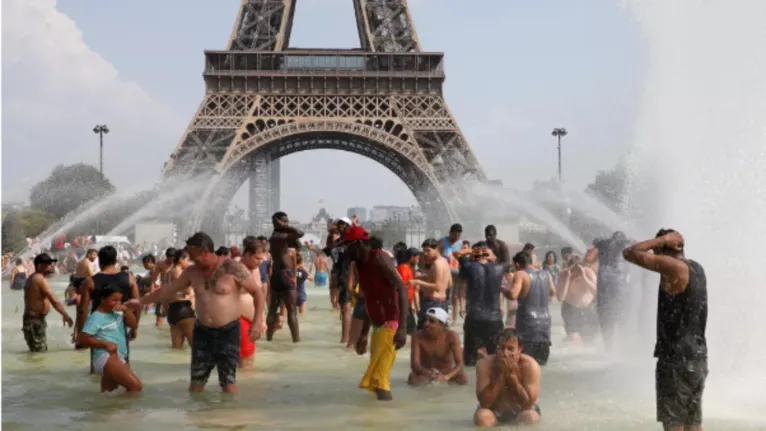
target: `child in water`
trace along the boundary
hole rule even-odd
[[[127,363],[128,351],[126,327],[135,330],[137,326],[137,319],[131,310],[124,310],[122,303],[122,293],[118,285],[109,285],[104,288],[102,301],[98,308],[88,317],[78,337],[78,344],[93,349],[93,370],[101,376],[101,392],[110,392],[121,386],[129,392],[140,392],[142,388],[142,383],[132,371]]]

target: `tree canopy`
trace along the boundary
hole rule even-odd
[[[14,253],[19,251],[25,247],[26,245],[25,235],[20,223],[18,221],[18,211],[8,211],[3,215],[1,231],[2,249],[2,253],[10,252]]]
[[[114,187],[95,167],[82,163],[67,166],[59,165],[52,172],[50,176],[33,187],[30,196],[30,204],[33,209],[40,210],[60,218],[84,204],[92,200],[102,196],[114,190]]]
[[[599,171],[596,175],[594,182],[587,186],[586,192],[599,199],[606,205],[616,212],[621,213],[623,209],[623,204],[628,185],[628,168],[625,162],[620,162],[612,169],[608,171]]]

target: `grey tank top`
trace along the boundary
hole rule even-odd
[[[545,271],[534,271],[527,269],[525,270],[530,278],[530,285],[528,295],[524,298],[519,298],[518,305],[516,327],[522,342],[550,343],[551,325],[551,319],[549,311],[550,286],[549,281],[549,274]]]

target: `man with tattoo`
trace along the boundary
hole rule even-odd
[[[237,393],[236,374],[240,362],[241,314],[240,294],[243,290],[253,296],[254,313],[249,335],[252,341],[258,340],[262,332],[264,299],[263,294],[251,272],[241,263],[216,255],[213,240],[205,232],[198,232],[186,241],[186,249],[194,265],[185,269],[178,279],[139,300],[131,300],[126,305],[136,308],[149,303],[170,300],[176,292],[191,286],[195,294],[197,319],[194,330],[191,360],[191,379],[189,392],[202,392],[213,369],[217,367],[220,386],[224,392]]]
[[[665,431],[702,431],[702,398],[708,373],[706,335],[706,327],[708,311],[707,281],[703,267],[697,262],[686,258],[684,252],[684,239],[679,233],[671,229],[661,229],[654,238],[630,246],[623,251],[623,258],[629,262],[660,275],[656,330],[657,336],[654,354],[657,359],[655,376],[657,416],[657,421],[662,423]]]
[[[302,246],[300,239],[304,233],[289,225],[289,220],[287,214],[283,212],[277,212],[272,217],[274,230],[269,240],[270,250],[273,262],[269,285],[270,289],[270,297],[267,318],[267,341],[271,341],[276,330],[275,325],[277,321],[280,305],[284,305],[287,310],[287,318],[293,343],[300,341],[297,307],[298,295],[297,288],[295,251],[300,250]],[[290,249],[294,249],[292,255]]]
[[[367,231],[359,226],[355,225],[348,228],[343,238],[347,246],[347,257],[356,264],[360,290],[364,296],[367,314],[369,318],[365,323],[356,345],[357,354],[363,354],[366,349],[367,338],[371,325],[373,328],[370,349],[370,363],[360,383],[359,387],[375,393],[378,400],[391,400],[390,373],[396,357],[396,351],[407,343],[406,325],[408,310],[408,297],[407,290],[400,278],[392,258],[383,249],[373,249],[370,244],[370,237]]]

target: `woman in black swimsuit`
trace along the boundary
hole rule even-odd
[[[191,348],[193,341],[193,334],[196,317],[193,301],[194,297],[193,291],[190,287],[177,293],[174,299],[168,303],[167,312],[167,322],[169,323],[171,331],[171,341],[173,349],[181,349],[185,339]],[[169,284],[179,278],[181,274],[190,264],[187,252],[183,250],[177,250],[173,257],[173,267],[167,272],[165,284]]]

